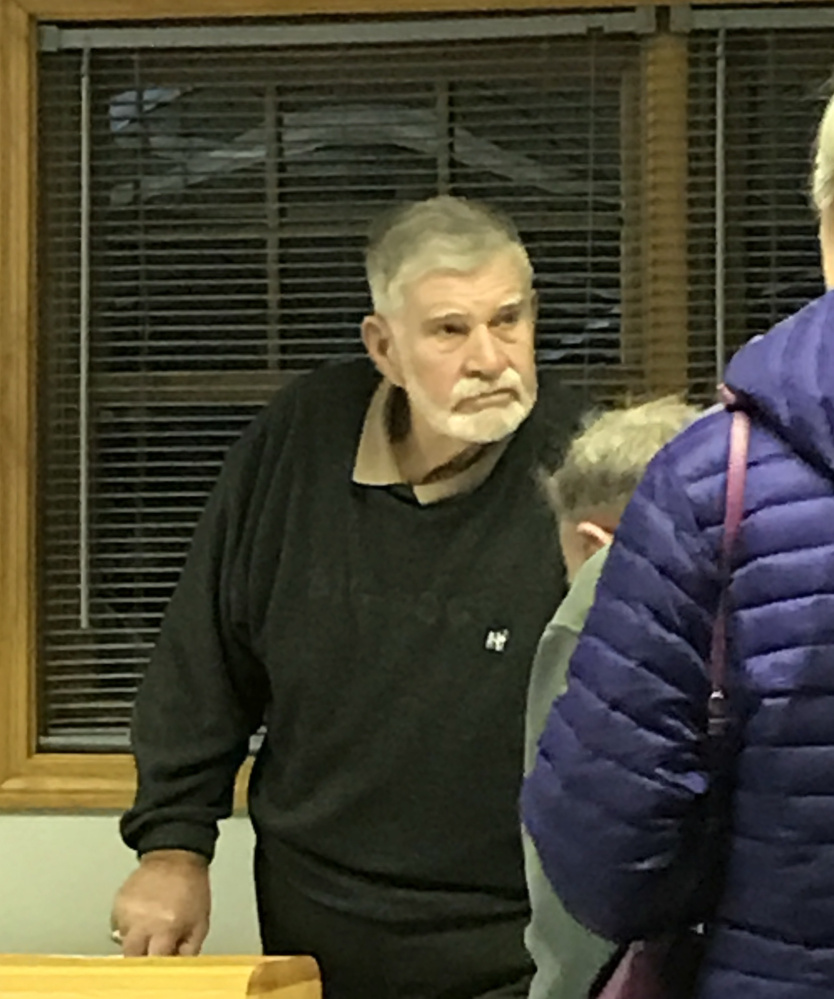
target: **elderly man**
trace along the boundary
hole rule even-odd
[[[209,928],[209,865],[220,819],[230,814],[234,780],[255,729],[267,725],[250,782],[250,813],[257,834],[256,881],[262,939],[266,953],[310,953],[320,961],[327,999],[523,996],[531,975],[522,940],[528,913],[517,812],[527,682],[537,640],[564,592],[555,529],[537,481],[539,469],[554,466],[577,421],[564,393],[549,376],[537,381],[534,357],[535,304],[530,261],[513,225],[484,207],[445,196],[399,209],[371,236],[366,267],[375,312],[363,321],[363,339],[371,360],[322,368],[284,389],[232,449],[200,523],[136,705],[133,739],[139,777],[137,800],[122,822],[123,837],[142,860],[117,897],[113,919],[127,955],[197,953]]]

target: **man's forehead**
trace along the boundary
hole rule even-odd
[[[426,311],[426,317],[428,321],[467,314],[471,311],[473,306],[478,306],[476,302],[463,303],[459,300],[445,302],[441,301]],[[494,303],[489,303],[490,308],[495,311],[522,306],[527,296],[521,291],[496,300]]]
[[[441,315],[450,312],[467,312],[475,308],[500,308],[523,302],[529,293],[525,278],[514,264],[501,261],[472,272],[436,271],[424,275],[408,288],[406,296],[412,303],[428,313]]]

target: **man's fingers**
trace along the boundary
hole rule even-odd
[[[175,931],[169,930],[155,932],[133,930],[122,936],[118,930],[112,930],[113,942],[121,943],[124,957],[165,956],[197,956],[206,933],[197,931],[181,939]]]
[[[179,948],[179,943],[178,934],[167,931],[151,935],[147,950],[147,956],[152,957],[164,957],[177,955]]]
[[[187,957],[191,957],[199,955],[202,941],[197,937],[192,935],[180,942],[178,950],[179,956]]]
[[[122,951],[124,957],[143,957],[147,955],[150,941],[150,935],[145,932],[135,930],[131,930],[122,937]]]
[[[196,956],[200,954],[203,945],[208,934],[209,926],[208,921],[200,920],[188,934],[184,937],[180,943],[179,952],[180,956]]]

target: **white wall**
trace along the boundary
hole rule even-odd
[[[0,814],[0,953],[113,954],[117,950],[109,940],[109,918],[113,894],[135,864],[134,856],[120,843],[117,815]],[[260,954],[252,873],[253,834],[247,818],[236,818],[224,822],[212,871],[213,910],[211,930],[204,950],[209,954]]]

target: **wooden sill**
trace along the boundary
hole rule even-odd
[[[0,810],[124,810],[132,804],[135,788],[135,770],[132,758],[128,755],[66,754],[35,754],[26,759],[19,771],[7,777],[0,785]],[[235,798],[235,812],[246,811],[246,793],[251,764],[248,760],[242,769],[237,782]]]

